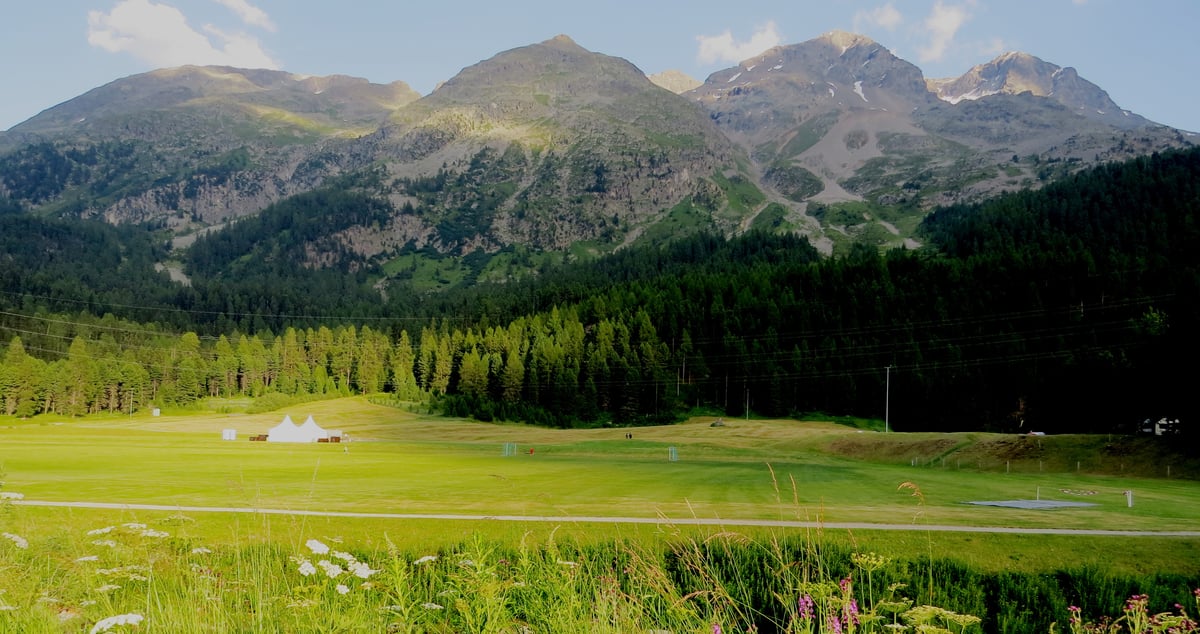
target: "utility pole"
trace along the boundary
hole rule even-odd
[[[889,432],[890,402],[890,371],[892,366],[888,365],[886,369],[885,398],[885,433]]]

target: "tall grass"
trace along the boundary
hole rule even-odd
[[[983,573],[948,559],[894,559],[823,540],[818,534],[753,538],[736,532],[677,533],[655,548],[633,540],[583,543],[555,536],[506,542],[475,537],[430,553],[394,545],[364,550],[336,538],[317,536],[300,543],[277,543],[235,534],[222,544],[191,537],[194,520],[177,514],[154,522],[40,529],[24,536],[12,532],[14,509],[0,515],[0,632],[284,632],[677,632],[1047,632],[1056,621],[1074,632],[1160,630],[1087,629],[1112,616],[1111,627],[1133,626],[1137,614],[1173,613],[1157,619],[1189,632],[1174,602],[1193,596],[1198,577],[1159,575],[1141,578],[1113,577],[1094,567],[1053,574]],[[925,584],[933,579],[931,601]]]

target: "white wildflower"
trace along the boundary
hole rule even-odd
[[[87,531],[87,535],[92,536],[106,534],[114,530],[115,529],[114,525],[100,528]]]
[[[330,555],[334,558],[340,559],[349,563],[356,561],[356,558],[351,554],[345,552],[339,551],[333,551]]]
[[[192,549],[191,554],[211,554],[212,550],[206,547],[197,547]]]
[[[25,498],[24,494],[15,492],[0,492],[0,500],[20,500]]]
[[[443,606],[436,603],[430,602],[422,603],[422,607],[427,610],[441,610],[445,608]]]
[[[435,561],[439,558],[435,555],[427,555],[418,559],[413,562],[414,565],[422,565],[430,563]]]
[[[299,566],[298,570],[300,574],[307,577],[312,575],[316,573],[316,568],[310,561],[304,560]]]
[[[75,560],[77,562],[81,562],[98,561],[99,557],[95,555],[86,556],[80,557]]]
[[[111,584],[106,584],[96,588],[96,592],[101,593],[107,593],[121,588],[121,585]]]
[[[312,553],[317,554],[326,554],[330,552],[329,547],[323,543],[315,539],[310,539],[305,543]]]
[[[13,611],[17,609],[15,606],[5,605],[0,605],[0,611]]]
[[[320,560],[317,564],[326,574],[330,578],[335,578],[341,575],[344,571],[342,567],[327,560]]]
[[[368,579],[374,574],[378,572],[378,570],[373,570],[366,563],[360,562],[353,562],[348,565],[348,569],[356,576],[362,579]]]
[[[145,619],[142,615],[134,613],[129,614],[123,614],[105,618],[99,621],[94,625],[89,634],[97,634],[108,631],[114,627],[121,625],[138,625]]]
[[[476,563],[472,560],[468,559],[464,559],[459,562],[459,566],[466,567],[474,567]]]
[[[12,541],[15,546],[22,549],[27,549],[29,544],[26,539],[18,535],[10,533],[5,532],[0,535]]]
[[[340,594],[345,595],[350,591],[346,585],[342,584],[338,584],[336,587],[336,591]]]
[[[96,540],[92,542],[93,545],[111,547],[117,547],[118,544],[112,540]]]
[[[137,523],[132,522],[121,525],[124,527],[131,530],[143,530],[147,528],[147,525],[143,523]]]
[[[134,581],[142,581],[144,582],[150,580],[145,576],[140,574],[132,573],[127,576],[127,579]]]
[[[80,607],[89,607],[98,603],[94,600],[85,600],[80,602]]]
[[[557,564],[565,566],[572,568],[576,567],[578,565],[576,562],[570,561],[561,560],[557,560]]]
[[[152,529],[146,529],[141,532],[142,537],[164,538],[169,536],[169,533]]]

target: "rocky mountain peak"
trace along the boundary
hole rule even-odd
[[[564,34],[559,34],[541,43],[541,45],[559,48],[586,52],[586,50],[575,42],[572,38]]]
[[[1144,126],[1147,121],[1120,108],[1104,90],[1079,76],[1075,68],[1059,66],[1023,52],[1007,52],[986,63],[975,66],[962,76],[955,78],[926,80],[928,87],[942,100],[953,104],[980,99],[994,95],[1019,95],[1027,93],[1032,96],[1047,98],[1091,119],[1100,119],[1124,129]]]
[[[692,90],[702,85],[702,82],[678,70],[671,69],[647,76],[649,80],[655,84],[674,93],[679,94]]]
[[[859,46],[869,47],[870,46],[879,46],[877,42],[866,36],[838,30],[834,30],[823,34],[816,39],[816,41],[825,42],[840,49],[844,52],[852,48]]]

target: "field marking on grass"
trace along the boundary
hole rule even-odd
[[[575,523],[643,524],[713,526],[742,526],[787,528],[954,532],[1097,536],[1148,537],[1200,537],[1200,531],[1139,531],[1096,529],[1025,528],[1020,527],[890,524],[741,519],[695,518],[568,516],[474,515],[414,513],[389,513],[318,511],[237,507],[214,507],[96,502],[66,502],[27,500],[10,500],[13,505],[42,507],[191,512],[204,513],[231,513],[379,519]]]

